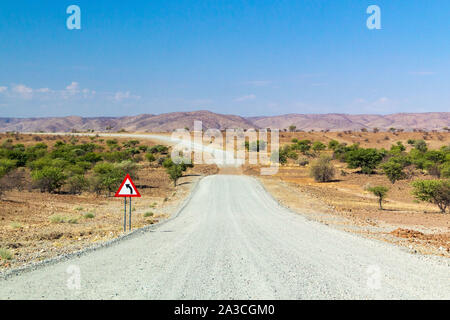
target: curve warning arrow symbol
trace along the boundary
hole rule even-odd
[[[129,190],[131,195],[132,193],[133,195],[133,189],[130,184],[126,184],[126,186]]]

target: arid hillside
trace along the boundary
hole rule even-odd
[[[218,114],[207,111],[196,111],[194,112],[181,112],[167,113],[158,115],[144,114],[136,116],[111,118],[109,117],[84,118],[75,116],[55,118],[0,118],[0,132],[16,131],[23,132],[36,132],[40,131],[49,132],[69,132],[74,130],[81,131],[86,131],[90,130],[99,131],[118,131],[120,130],[146,132],[170,132],[176,129],[183,128],[188,128],[193,129],[194,121],[202,121],[203,128],[215,128],[219,129],[236,128],[253,128],[254,124],[242,117],[233,115],[226,115]]]
[[[387,115],[358,115],[336,114],[292,114],[273,116],[250,117],[246,118],[240,116],[219,114],[207,111],[195,111],[193,112],[182,112],[166,113],[157,115],[145,114],[135,116],[117,117],[95,117],[85,118],[77,116],[41,118],[0,118],[0,132],[16,131],[23,132],[58,132],[87,131],[92,130],[101,132],[108,131],[116,131],[120,130],[146,132],[169,132],[179,128],[186,128],[193,129],[194,121],[202,121],[203,129],[214,128],[220,129],[235,128],[276,128],[281,130],[288,129],[292,124],[296,130],[309,131],[313,130],[317,131],[328,130],[333,131],[356,130],[366,129],[370,131],[376,128],[382,131],[387,131],[392,128],[408,131],[419,130],[442,130],[450,125],[450,112],[422,113],[403,113]]]
[[[306,131],[314,130],[318,131],[323,130],[341,131],[346,130],[359,130],[363,128],[370,130],[377,128],[382,131],[386,131],[391,128],[402,129],[406,131],[412,131],[413,129],[440,130],[450,126],[450,113],[446,112],[434,113],[401,113],[386,115],[359,115],[337,114],[290,114],[277,116],[248,118],[257,126],[263,128],[274,128],[285,129],[292,125],[296,126],[296,129]]]

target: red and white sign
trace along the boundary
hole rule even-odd
[[[115,195],[115,197],[141,197],[141,196],[128,173],[125,178],[121,184],[118,190]]]

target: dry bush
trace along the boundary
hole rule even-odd
[[[23,168],[19,168],[14,170],[13,170],[4,175],[0,180],[0,197],[4,192],[9,191],[11,191],[15,189],[22,191],[25,187],[30,185],[28,179],[28,174],[27,174],[25,169]]]
[[[310,172],[310,176],[314,178],[316,182],[327,182],[331,181],[334,177],[335,173],[335,169],[332,163],[331,162],[331,158],[327,156],[323,156],[317,160],[311,165]]]

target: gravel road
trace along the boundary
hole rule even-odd
[[[122,241],[115,245],[55,264],[5,279],[0,280],[0,298],[43,299],[286,299],[352,299],[427,298],[450,299],[450,266],[448,260],[411,254],[395,246],[343,232],[309,220],[278,205],[256,179],[243,176],[216,175],[202,179],[187,204],[177,217],[155,229]]]

